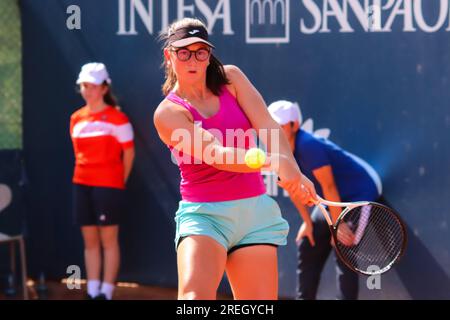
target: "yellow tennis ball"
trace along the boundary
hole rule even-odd
[[[262,150],[258,148],[251,148],[246,152],[245,157],[245,162],[247,166],[253,169],[257,169],[262,167],[264,164],[266,160],[266,155],[263,150]]]

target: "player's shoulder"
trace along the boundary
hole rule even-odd
[[[159,103],[154,112],[154,118],[162,119],[168,116],[174,112],[174,107],[176,110],[177,104],[170,100],[166,98]]]
[[[226,73],[235,74],[242,73],[242,70],[237,66],[232,64],[228,64],[223,66]]]
[[[192,118],[192,117],[187,109],[180,105],[166,98],[165,99],[161,101],[159,105],[156,108],[154,114],[154,121],[155,123],[169,121],[175,117],[182,115],[188,115],[188,117]]]
[[[231,65],[224,65],[224,69],[226,77],[232,82],[233,82],[240,79],[245,77],[245,75],[244,73],[238,66],[229,64]]]
[[[231,94],[235,97],[237,96],[237,93],[239,89],[244,87],[248,80],[246,79],[248,79],[244,73],[240,68],[235,65],[225,65],[224,68],[225,73],[226,77],[229,82],[229,84],[225,86]]]

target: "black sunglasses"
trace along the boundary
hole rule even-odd
[[[211,53],[211,49],[203,48],[193,51],[189,50],[185,48],[182,48],[178,49],[171,49],[171,51],[175,52],[177,56],[177,58],[181,61],[187,61],[191,59],[192,54],[194,54],[197,61],[205,61],[210,57]]]

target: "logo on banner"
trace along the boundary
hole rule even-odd
[[[290,21],[290,0],[246,0],[246,19],[245,23],[246,33],[246,43],[289,43],[290,39],[289,29]]]

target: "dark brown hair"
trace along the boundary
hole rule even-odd
[[[221,88],[223,85],[230,84],[229,80],[226,76],[223,64],[211,53],[210,59],[210,63],[207,69],[206,80],[206,84],[208,88],[214,95],[219,96],[221,92]],[[201,26],[206,28],[203,22],[197,19],[191,18],[184,18],[173,23],[168,27],[167,31],[161,34],[160,40],[164,42],[163,49],[170,47],[168,43],[169,35],[179,28],[190,27],[199,27]],[[164,95],[168,95],[175,85],[177,81],[177,77],[171,66],[167,65],[165,58],[162,65],[165,69],[165,81],[162,87],[162,91]]]

